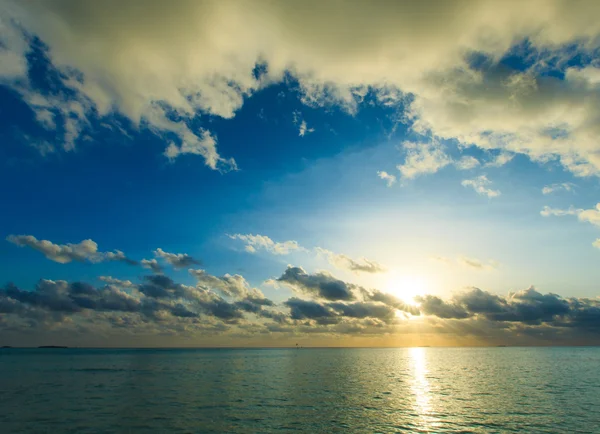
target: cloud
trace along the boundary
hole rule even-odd
[[[354,272],[377,273],[385,272],[386,268],[382,265],[374,261],[363,258],[355,260],[343,254],[337,254],[329,250],[318,247],[314,248],[318,255],[323,255],[327,258],[328,262],[340,269],[345,269]]]
[[[497,268],[497,263],[494,261],[490,261],[486,263],[477,259],[462,256],[457,258],[457,262],[461,265],[478,270],[486,270],[493,269]]]
[[[449,302],[430,295],[419,297],[420,307],[424,314],[445,318],[464,319],[479,316],[495,322],[516,323],[531,326],[544,324],[558,328],[576,328],[600,332],[600,300],[573,298],[565,299],[555,294],[542,294],[533,287],[527,289],[513,293],[504,297],[487,292],[477,288],[455,295]]]
[[[160,248],[159,248],[154,251],[155,257],[160,258],[168,263],[176,269],[180,269],[189,267],[195,265],[199,265],[202,263],[200,261],[187,254],[180,254],[170,253],[166,252]],[[152,266],[149,267],[152,268]]]
[[[472,156],[463,156],[461,159],[455,162],[455,166],[460,170],[470,170],[475,168],[479,166],[480,164],[479,160]]]
[[[299,127],[299,135],[300,137],[304,137],[307,134],[314,132],[316,130],[313,128],[308,128],[305,120],[302,120]]]
[[[343,302],[380,303],[393,312],[399,310],[418,315],[418,311],[412,306],[407,305],[392,294],[385,293],[375,289],[367,289],[361,286],[339,280],[330,274],[323,272],[318,272],[314,274],[308,274],[305,270],[300,267],[288,266],[284,273],[276,280],[290,286],[295,290],[318,300],[326,300],[332,302]],[[334,308],[339,311],[339,305],[332,304],[328,304],[328,308]]]
[[[600,203],[598,203],[594,209],[577,209],[573,207],[566,209],[562,209],[552,208],[545,205],[540,214],[545,217],[552,216],[562,216],[573,215],[577,216],[580,221],[590,223],[596,226],[600,226]]]
[[[576,186],[575,184],[566,182],[567,183],[557,183],[549,185],[543,187],[542,192],[545,196],[546,195],[559,191],[563,191],[572,192]]]
[[[134,284],[129,280],[123,280],[111,277],[112,276],[99,276],[98,279],[103,282],[109,285],[113,285],[118,287],[129,288],[134,286]]]
[[[231,167],[234,162],[220,156],[203,130],[189,127],[197,112],[231,119],[249,95],[270,84],[280,82],[289,74],[298,80],[302,102],[312,106],[335,104],[353,114],[364,97],[365,89],[388,90],[385,105],[406,103],[405,95],[412,95],[404,117],[415,132],[489,150],[523,154],[540,163],[555,159],[578,176],[598,175],[600,170],[597,118],[600,111],[597,65],[587,62],[598,47],[599,24],[593,19],[600,11],[596,1],[583,1],[576,7],[563,0],[536,0],[523,3],[482,1],[465,10],[462,1],[430,2],[378,2],[333,4],[311,1],[303,11],[292,4],[182,1],[175,5],[158,2],[3,2],[2,80],[28,95],[26,54],[31,42],[12,20],[48,45],[48,55],[72,97],[45,104],[31,103],[41,122],[49,124],[49,110],[67,114],[71,136],[79,135],[89,116],[105,117],[115,111],[161,135],[174,134],[179,144],[169,145],[167,155],[182,155],[184,148],[203,155],[209,168]],[[442,168],[445,160],[438,158],[436,164],[409,162],[403,174],[407,179]],[[517,70],[502,59],[516,55],[525,60]],[[68,110],[68,103],[79,103],[82,110]],[[264,65],[264,74],[256,74],[256,64]],[[585,59],[576,67],[572,59]]]
[[[378,171],[377,174],[379,178],[385,181],[386,181],[387,186],[390,187],[395,184],[397,180],[396,176],[390,174],[385,171]]]
[[[329,274],[323,272],[312,275],[308,274],[305,270],[299,267],[288,266],[284,273],[276,280],[288,284],[294,288],[311,295],[328,300],[352,300],[356,298],[351,286]]]
[[[498,190],[494,190],[487,187],[492,183],[484,174],[473,179],[468,180],[464,180],[460,183],[465,187],[472,187],[479,195],[483,195],[491,198],[497,197],[502,193]]]
[[[500,152],[499,154],[495,156],[493,160],[487,162],[484,166],[485,167],[500,167],[506,164],[511,161],[514,157],[514,154],[509,153],[505,152]]]
[[[455,264],[464,267],[480,271],[486,271],[493,270],[498,268],[498,263],[493,260],[484,261],[475,258],[463,256],[459,256],[455,258],[451,258],[439,256],[434,256],[429,258],[436,261],[447,265],[451,265]]]
[[[116,250],[113,252],[99,252],[97,243],[90,239],[84,240],[79,243],[73,244],[69,243],[63,245],[55,244],[47,240],[39,240],[31,235],[9,235],[6,240],[20,247],[29,247],[44,254],[46,258],[59,263],[68,263],[73,261],[82,262],[90,262],[94,263],[106,261],[119,261],[124,262],[130,265],[138,265],[137,261],[127,258],[122,251]]]
[[[445,152],[443,146],[437,143],[418,143],[405,141],[402,146],[406,153],[405,159],[403,164],[397,166],[402,178],[410,180],[422,175],[434,173],[446,166],[452,163],[451,159]]]
[[[283,304],[290,308],[290,317],[294,320],[316,320],[317,324],[327,324],[325,325],[337,324],[345,318],[353,318],[358,319],[373,318],[381,320],[385,322],[392,322],[395,318],[395,309],[382,303],[370,302],[352,302],[348,303],[340,302],[333,302],[323,303],[315,301],[309,301],[296,298],[291,298]]]
[[[241,234],[236,234],[232,235],[227,235],[232,239],[237,239],[246,243],[245,249],[247,252],[254,253],[259,250],[264,250],[272,254],[279,255],[286,255],[297,251],[308,252],[312,251],[299,245],[297,241],[292,240],[281,242],[276,242],[267,236],[263,235]],[[377,273],[387,271],[384,266],[374,261],[364,258],[356,260],[344,254],[339,254],[320,247],[316,247],[313,249],[317,256],[323,256],[327,259],[329,263],[340,269],[345,269],[354,272]]]
[[[540,214],[545,217],[552,216],[578,215],[582,210],[579,210],[572,207],[568,209],[564,209],[552,208],[548,206],[544,206]]]
[[[141,259],[140,263],[144,269],[145,268],[152,270],[155,273],[159,274],[163,272],[163,269],[156,259],[152,258],[154,259]]]
[[[587,222],[600,227],[600,203],[598,203],[594,209],[577,209],[572,206],[567,209],[552,208],[548,206],[544,206],[540,214],[545,217],[554,216],[566,216],[570,215],[577,216],[578,220],[582,222]],[[596,240],[591,244],[595,247],[600,247],[600,240]]]
[[[220,157],[216,150],[217,142],[215,137],[207,130],[201,129],[195,134],[190,131],[188,127],[184,126],[180,126],[176,127],[170,124],[181,139],[181,143],[179,145],[171,141],[164,152],[165,157],[172,161],[181,155],[188,154],[200,155],[205,159],[207,166],[213,169],[218,169],[224,172],[233,170],[237,170],[237,165],[234,159],[224,159]]]
[[[227,235],[232,239],[242,240],[246,244],[245,249],[247,252],[254,253],[259,250],[263,250],[276,255],[286,255],[294,251],[302,251],[305,249],[298,245],[296,241],[275,242],[269,237],[264,235],[240,234],[235,234],[233,235]]]
[[[299,136],[302,137],[315,131],[315,129],[313,128],[308,128],[306,121],[302,118],[302,114],[298,111],[294,111],[292,115],[293,115],[293,123],[299,127]]]

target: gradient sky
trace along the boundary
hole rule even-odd
[[[600,344],[600,24],[600,3],[593,1],[254,2],[70,1],[1,2],[0,7],[0,230],[0,328],[5,345],[163,346],[246,345],[394,345]]]

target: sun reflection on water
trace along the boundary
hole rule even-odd
[[[428,372],[427,367],[427,353],[425,348],[411,348],[409,351],[411,369],[413,378],[411,388],[414,398],[414,412],[419,418],[419,423],[422,429],[426,429],[433,428],[438,425],[436,420],[432,413],[431,392],[431,388],[427,376]]]

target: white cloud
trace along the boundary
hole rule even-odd
[[[434,143],[426,143],[404,142],[403,147],[407,153],[403,164],[397,166],[403,179],[413,179],[424,174],[432,174],[444,167],[448,165],[452,162],[451,158],[445,153],[444,149],[440,144]]]
[[[314,132],[316,130],[313,128],[308,128],[307,125],[306,121],[302,120],[302,121],[299,128],[299,136],[303,137],[304,136],[307,134]]]
[[[254,253],[258,250],[263,250],[276,255],[286,255],[294,251],[301,251],[306,250],[295,241],[276,242],[267,236],[263,235],[241,234],[235,234],[233,235],[228,235],[231,239],[235,239],[243,241],[246,244],[245,249],[247,252]]]
[[[132,287],[135,285],[129,280],[123,280],[111,277],[112,276],[99,276],[98,278],[99,280],[104,282],[109,285],[110,285],[127,288]]]
[[[551,193],[563,190],[563,191],[572,192],[576,186],[575,184],[566,182],[568,183],[557,183],[549,185],[543,187],[542,192],[545,195],[551,194]]]
[[[379,178],[385,181],[386,181],[387,186],[390,187],[395,184],[397,180],[396,176],[390,174],[385,171],[378,171],[377,174]]]
[[[202,129],[196,134],[192,133],[186,125],[168,122],[167,124],[173,128],[172,132],[176,132],[183,141],[178,145],[173,142],[170,143],[164,153],[167,158],[172,161],[182,154],[193,154],[203,156],[206,162],[206,165],[213,169],[218,169],[224,171],[237,170],[237,166],[234,159],[224,159],[219,156],[216,150],[217,141],[209,131]],[[166,125],[163,125],[163,129],[167,130]]]
[[[501,152],[493,158],[493,160],[487,162],[484,166],[485,167],[500,167],[506,164],[511,161],[514,157],[514,154],[509,153],[505,152]]]
[[[582,222],[587,222],[600,227],[600,203],[598,203],[595,208],[589,209],[577,209],[571,206],[567,209],[560,209],[544,206],[540,214],[545,217],[552,216],[566,216],[570,215],[577,216],[578,220]],[[592,243],[596,247],[600,247],[600,239],[599,239]]]
[[[297,241],[290,240],[282,242],[276,242],[264,235],[240,234],[233,235],[227,235],[232,239],[242,240],[245,244],[245,250],[250,253],[254,253],[259,250],[263,250],[275,255],[286,255],[295,252],[311,252],[311,250],[299,245]],[[318,256],[324,256],[328,262],[337,268],[344,269],[354,272],[377,273],[387,271],[384,266],[374,261],[365,258],[353,259],[346,255],[333,252],[329,250],[319,247],[315,247],[312,251]]]
[[[552,216],[578,215],[582,210],[571,207],[567,209],[552,208],[548,206],[544,206],[540,214],[545,217]]]
[[[588,222],[596,226],[600,226],[600,203],[598,203],[594,209],[583,210],[579,210],[578,217],[580,221],[584,222]]]
[[[472,156],[463,156],[461,159],[455,162],[455,166],[460,170],[468,170],[473,169],[479,166],[480,164],[479,160]]]
[[[465,8],[462,1],[428,2],[310,2],[301,10],[292,2],[149,2],[137,1],[119,2],[106,0],[101,2],[2,2],[1,80],[13,83],[26,75],[27,40],[10,22],[11,17],[49,46],[50,60],[66,74],[65,83],[77,92],[77,102],[87,101],[84,114],[95,108],[100,117],[117,110],[137,125],[143,122],[156,131],[175,133],[181,143],[173,146],[203,155],[212,169],[232,165],[210,147],[199,150],[206,143],[185,124],[199,111],[231,119],[246,97],[269,83],[281,81],[286,71],[298,79],[304,103],[312,105],[337,104],[353,113],[364,95],[364,88],[400,90],[384,103],[395,104],[406,94],[415,96],[405,117],[413,122],[414,131],[457,140],[462,144],[511,153],[522,153],[539,162],[555,159],[578,176],[600,175],[600,150],[598,118],[600,114],[600,69],[595,66],[567,67],[569,52],[594,53],[600,44],[600,3],[593,0],[573,4],[566,0],[478,1]],[[515,42],[528,40],[534,65],[525,72],[495,67]],[[268,74],[258,79],[253,73],[257,61],[268,64]],[[480,53],[487,59],[475,69],[468,61],[470,53]],[[70,136],[80,134],[83,117],[72,119]],[[542,73],[554,68],[565,74],[564,80]],[[168,106],[180,120],[172,122],[163,106]],[[46,123],[52,117],[40,106],[40,119]],[[81,72],[82,80],[75,80],[68,67]],[[409,170],[402,175],[411,178],[422,172]],[[167,154],[182,155],[172,146]]]
[[[460,183],[465,187],[472,187],[478,194],[486,196],[489,198],[497,197],[502,193],[498,190],[494,190],[487,187],[493,183],[484,175],[482,175],[472,179],[468,180],[464,180]]]
[[[315,129],[313,128],[308,128],[306,121],[302,118],[302,114],[298,111],[294,111],[293,114],[293,123],[299,127],[299,136],[302,137],[315,131]]]

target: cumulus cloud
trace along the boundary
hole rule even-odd
[[[385,181],[388,187],[390,187],[396,183],[397,179],[395,175],[392,175],[385,171],[378,171],[377,174],[379,178]]]
[[[294,296],[277,305],[239,275],[213,276],[203,270],[188,270],[197,280],[197,285],[190,286],[179,283],[164,275],[145,276],[137,283],[107,276],[98,277],[106,286],[96,287],[83,282],[40,280],[33,290],[23,290],[10,283],[0,290],[0,311],[3,327],[24,331],[36,328],[49,332],[76,326],[80,333],[106,333],[113,329],[126,330],[134,337],[136,333],[217,334],[250,337],[260,334],[297,336],[302,334],[343,335],[383,335],[402,332],[410,333],[398,311],[425,315],[419,321],[419,332],[466,336],[475,334],[491,339],[496,330],[502,330],[502,335],[509,341],[523,335],[550,334],[565,343],[571,336],[584,334],[591,343],[600,334],[600,299],[564,298],[554,294],[542,294],[533,287],[503,296],[472,287],[447,299],[432,295],[418,297],[419,306],[408,306],[391,294],[341,281],[325,273],[308,274],[299,267],[289,267],[279,279],[310,298],[305,300]]]
[[[73,261],[82,262],[90,262],[95,263],[105,261],[119,261],[124,262],[130,265],[138,265],[137,261],[127,258],[122,251],[116,250],[113,252],[99,252],[97,243],[90,239],[84,240],[79,243],[71,244],[71,243],[60,245],[47,240],[39,240],[35,237],[31,235],[9,235],[7,238],[8,241],[20,247],[29,247],[42,253],[46,258],[59,263],[68,263]]]
[[[447,155],[442,145],[434,142],[430,143],[417,143],[408,141],[403,143],[403,148],[406,154],[404,162],[396,167],[400,171],[402,179],[413,179],[421,175],[432,174],[452,163],[452,159]]]
[[[485,163],[484,167],[500,167],[506,164],[511,161],[514,157],[514,154],[509,153],[505,152],[501,152],[494,157],[494,158],[489,161]]]
[[[486,175],[482,175],[472,179],[464,180],[460,183],[465,187],[472,187],[479,195],[483,195],[489,198],[493,198],[498,196],[502,193],[498,190],[494,190],[487,187],[493,183],[488,179]]]
[[[479,160],[472,156],[463,156],[462,158],[455,162],[455,166],[460,170],[470,170],[475,168],[479,166],[480,164]]]
[[[172,266],[176,269],[180,269],[189,267],[195,265],[199,265],[202,263],[200,261],[187,254],[178,254],[166,252],[160,248],[159,248],[154,251],[155,257],[160,258]],[[152,269],[152,266],[149,267]]]
[[[326,300],[330,302],[343,302],[380,303],[394,311],[398,310],[411,313],[418,315],[418,311],[413,307],[406,304],[392,294],[382,292],[375,289],[367,289],[361,286],[338,279],[328,273],[322,272],[310,274],[300,267],[288,266],[284,273],[276,280],[290,286],[295,290],[317,300]],[[334,306],[329,303],[329,307]]]
[[[563,191],[572,192],[576,186],[575,184],[566,182],[567,183],[557,183],[549,185],[543,187],[542,192],[545,196],[546,195],[559,191]]]
[[[203,130],[194,130],[189,125],[197,111],[230,119],[251,93],[290,74],[298,80],[302,102],[316,107],[334,103],[353,113],[367,89],[396,89],[387,93],[386,105],[397,103],[406,95],[412,95],[405,118],[415,132],[511,154],[522,153],[539,162],[555,159],[578,176],[599,175],[600,163],[596,118],[600,112],[597,64],[589,63],[573,66],[572,58],[585,59],[599,47],[598,3],[592,0],[578,3],[577,7],[564,0],[513,2],[482,1],[465,9],[463,1],[451,1],[342,3],[311,2],[301,10],[293,4],[182,1],[174,5],[161,2],[42,2],[3,2],[1,79],[15,87],[26,83],[28,40],[13,21],[47,44],[50,60],[61,72],[60,79],[75,97],[46,104],[31,103],[41,122],[50,124],[53,109],[68,114],[72,135],[77,136],[92,112],[102,117],[116,110],[137,125],[144,124],[158,133],[176,135],[178,143],[168,147],[167,156],[189,151],[203,155],[209,168],[231,167],[234,161],[221,158]],[[409,179],[421,173],[431,173],[447,164],[441,154],[431,160],[414,155],[401,173]],[[527,40],[524,67],[515,69],[501,59],[523,49],[522,42]],[[265,74],[256,74],[256,64],[265,65]],[[79,102],[81,109],[69,110],[67,105]]]
[[[353,291],[353,287],[327,273],[322,272],[311,275],[300,267],[288,266],[284,273],[277,280],[280,282],[286,283],[304,292],[317,297],[329,300],[354,300],[356,296]]]
[[[236,239],[242,241],[246,244],[245,249],[247,252],[254,253],[259,250],[263,250],[276,255],[286,255],[294,251],[301,251],[305,249],[296,242],[291,240],[282,242],[276,242],[267,236],[263,235],[241,234],[235,234],[233,235],[227,235],[232,239]]]
[[[490,321],[512,323],[522,323],[528,325],[536,325],[545,324],[561,328],[580,328],[588,330],[600,331],[600,301],[591,299],[565,299],[555,294],[543,294],[537,291],[533,286],[528,289],[512,293],[505,297],[489,293],[478,288],[473,288],[463,293],[455,295],[451,300],[446,301],[431,295],[419,297],[420,307],[424,314],[445,318],[463,319],[478,316],[483,317]]]
[[[152,258],[154,259],[142,259],[140,262],[143,268],[149,269],[153,271],[155,273],[159,274],[163,272],[163,269],[156,259]]]

